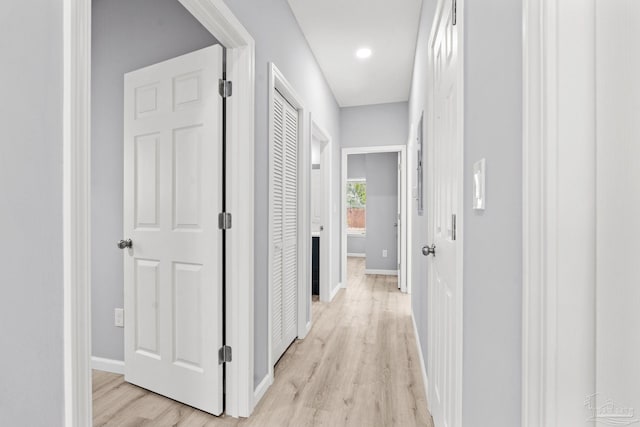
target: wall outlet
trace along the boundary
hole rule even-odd
[[[382,256],[383,258],[387,258],[388,254],[388,252],[385,248],[383,251],[382,249]]]
[[[122,308],[117,308],[115,309],[114,310],[114,325],[117,327],[124,327],[124,309]]]

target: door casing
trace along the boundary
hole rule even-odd
[[[227,283],[226,304],[226,341],[233,349],[233,362],[226,366],[226,413],[231,416],[249,416],[257,403],[254,393],[254,338],[253,284],[254,280],[254,169],[244,167],[254,162],[255,42],[249,33],[222,0],[178,0],[227,50],[227,79],[233,81],[233,96],[227,100],[227,210],[233,213],[233,228],[227,232],[226,258]],[[91,373],[91,292],[90,191],[91,53],[91,0],[63,0],[63,45],[64,49],[63,90],[63,241],[64,263],[64,358],[65,427],[79,427],[92,424]]]
[[[332,139],[329,133],[316,122],[311,114],[311,131],[310,142],[315,138],[323,144],[321,149],[322,195],[323,205],[322,210],[323,224],[324,228],[320,242],[320,301],[325,302],[330,302],[335,294],[331,292],[331,284],[333,268],[333,259],[332,255],[333,241],[333,219],[331,208],[333,201],[333,195],[331,181],[333,175],[332,158],[333,148]]]
[[[523,192],[522,421],[522,427],[558,427],[585,423],[589,413],[582,404],[595,387],[595,303],[596,281],[595,260],[596,247],[595,190],[596,181],[595,74],[595,0],[564,2],[560,0],[523,0]]]

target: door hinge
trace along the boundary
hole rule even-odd
[[[232,215],[229,213],[223,212],[219,214],[219,229],[223,230],[227,230],[232,228]]]
[[[452,228],[451,239],[453,241],[455,241],[457,236],[457,223],[456,214],[452,214],[452,221],[451,230]]]
[[[232,361],[232,348],[229,346],[223,345],[219,350],[219,364],[227,363]]]
[[[455,26],[457,22],[457,0],[452,0],[452,25]]]
[[[232,96],[232,82],[227,80],[220,79],[219,82],[219,93],[223,98],[227,98]]]

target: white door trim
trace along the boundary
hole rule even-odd
[[[407,196],[408,180],[409,175],[407,169],[407,149],[406,145],[393,145],[389,146],[378,146],[346,148],[342,148],[341,166],[341,232],[341,281],[343,289],[347,287],[347,219],[346,210],[347,202],[346,198],[348,155],[355,154],[365,154],[395,152],[399,153],[401,160],[401,171],[399,176],[402,186],[402,190],[400,195],[402,212],[401,213],[401,222],[406,225],[401,228],[401,244],[403,249],[400,261],[401,279],[401,288],[405,293],[407,290],[407,244],[408,214]]]
[[[523,4],[523,315],[522,380],[522,427],[553,427],[585,423],[587,416],[582,403],[595,386],[595,80],[595,9],[593,0],[567,3],[559,0],[525,0]]]
[[[315,121],[311,114],[311,133],[310,142],[314,137],[325,144],[322,148],[321,155],[322,180],[323,204],[322,212],[324,225],[323,235],[325,237],[320,242],[320,301],[325,302],[330,302],[335,294],[331,281],[332,277],[333,265],[332,249],[333,245],[333,216],[331,210],[333,195],[331,181],[333,174],[332,158],[333,148],[332,138],[328,132]],[[335,288],[339,288],[337,284]]]
[[[306,310],[311,306],[306,301],[311,299],[310,278],[311,245],[310,202],[309,192],[310,184],[311,155],[307,114],[302,99],[275,64],[269,63],[269,104],[268,108],[269,120],[269,153],[273,152],[273,142],[274,98],[276,90],[298,111],[298,243],[298,308],[297,319],[298,338],[303,339],[307,334],[311,326],[310,310]],[[274,362],[272,352],[272,281],[273,249],[272,226],[273,222],[272,213],[273,199],[272,166],[270,157],[269,170],[268,247],[268,337],[269,377],[272,383],[274,376]]]
[[[63,0],[64,81],[63,122],[63,210],[64,290],[64,361],[65,427],[80,427],[92,424],[91,392],[90,199],[90,158],[91,0]],[[230,230],[227,245],[227,344],[232,346],[234,361],[226,366],[226,413],[231,416],[249,416],[254,409],[253,350],[254,216],[254,168],[245,166],[254,164],[254,135],[255,45],[254,40],[222,0],[179,0],[227,49],[227,77],[234,82],[234,94],[228,101],[227,137],[228,145],[227,207],[234,216],[234,227]]]

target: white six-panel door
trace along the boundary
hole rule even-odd
[[[129,382],[216,415],[221,414],[223,394],[222,367],[218,363],[218,350],[222,344],[222,235],[217,222],[222,200],[222,103],[217,84],[222,76],[222,48],[216,45],[126,74],[124,101],[124,234],[134,242],[124,253],[125,279],[125,379]]]
[[[275,363],[297,336],[298,272],[298,206],[298,111],[286,101],[279,92],[275,91],[274,96],[272,157],[271,162],[272,172],[272,237],[272,308],[272,359]]]
[[[593,398],[585,402],[592,414],[597,408],[597,425],[638,425],[640,421],[640,177],[640,35],[640,3],[636,0],[596,0],[597,115],[596,127],[597,137],[597,158],[596,191],[597,197],[596,316],[596,385]]]
[[[458,98],[459,58],[458,45],[459,27],[453,25],[452,0],[439,1],[436,29],[430,48],[433,81],[431,126],[426,160],[428,167],[427,206],[430,240],[436,247],[436,255],[429,257],[428,278],[428,312],[429,338],[428,369],[430,406],[435,425],[445,427],[459,426],[458,411],[460,351],[458,347],[461,340],[461,327],[459,323],[461,287],[458,275],[458,244],[455,223],[459,215],[458,196],[461,190],[459,179],[461,154],[460,141],[462,124],[459,118]]]

